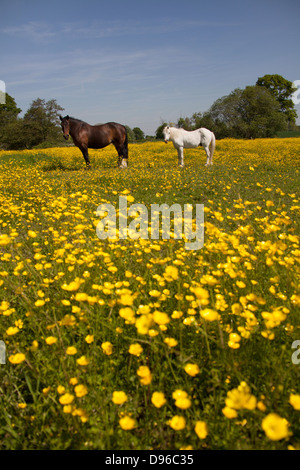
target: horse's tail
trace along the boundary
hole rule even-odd
[[[213,132],[211,132],[212,136],[210,147],[211,147],[210,154],[210,160],[212,164],[212,160],[215,149],[216,144],[216,140],[215,136]]]

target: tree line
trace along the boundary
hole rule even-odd
[[[237,88],[228,95],[218,99],[212,105],[209,110],[203,113],[199,112],[195,113],[190,117],[180,117],[177,122],[172,124],[177,127],[192,130],[202,127],[206,127],[215,133],[217,139],[228,138],[242,138],[244,139],[274,137],[279,131],[298,131],[299,127],[296,124],[297,113],[291,96],[297,89],[292,83],[281,76],[277,75],[266,75],[258,78],[255,85],[251,86],[247,86],[243,89]],[[168,123],[164,122],[158,128],[156,132],[156,138],[162,138],[162,129]]]
[[[254,86],[248,86],[243,89],[236,89],[228,95],[216,100],[208,111],[194,113],[191,117],[179,118],[175,125],[190,131],[204,126],[213,131],[218,139],[229,137],[236,138],[253,138],[274,137],[279,131],[290,130],[297,130],[296,121],[297,115],[291,95],[296,90],[292,83],[279,75],[266,75],[259,78]],[[59,116],[64,109],[53,99],[48,101],[38,98],[31,103],[23,118],[18,117],[22,110],[17,105],[14,98],[6,94],[5,104],[0,104],[0,148],[12,150],[37,147],[58,146],[63,145]],[[132,129],[126,125],[129,143],[152,138],[146,135],[138,126]],[[162,140],[162,129],[168,123],[164,122],[158,127],[154,138]]]

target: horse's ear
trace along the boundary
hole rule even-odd
[[[59,115],[60,120],[62,121],[62,119],[63,119],[61,115]]]
[[[69,120],[69,115],[68,116],[67,114],[66,119]]]

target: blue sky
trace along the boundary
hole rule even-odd
[[[37,97],[47,100],[54,98],[65,110],[62,114],[69,114],[93,124],[112,120],[134,127],[139,127],[147,134],[153,134],[162,121],[176,121],[180,118],[208,110],[215,100],[229,93],[236,88],[255,84],[257,78],[266,74],[279,74],[292,81],[300,80],[299,37],[300,5],[298,0],[247,0],[243,1],[225,0],[105,0],[0,0],[0,79],[5,82],[7,92],[13,97],[24,113]],[[300,118],[300,105],[296,108]]]

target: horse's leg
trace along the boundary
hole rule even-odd
[[[180,167],[184,167],[184,162],[183,151],[183,147],[179,147],[177,148],[178,156],[178,164]]]
[[[206,164],[204,165],[209,166],[207,165],[211,164],[210,159],[211,155],[210,154],[209,146],[208,145],[204,145],[204,149],[206,153],[207,157]]]
[[[80,149],[82,153],[86,163],[86,167],[89,168],[91,167],[90,161],[88,153],[88,147],[84,146],[80,147]]]
[[[123,144],[119,144],[113,143],[118,153],[118,166],[121,168],[127,168],[128,164],[127,162],[128,160],[128,148],[127,139]]]

